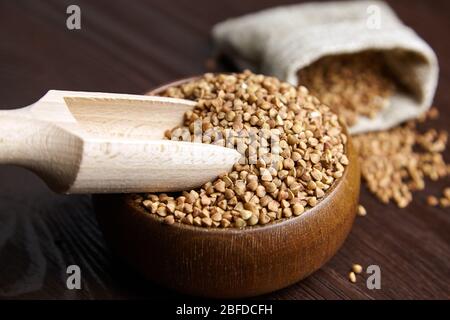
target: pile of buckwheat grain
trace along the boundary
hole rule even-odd
[[[348,54],[332,56],[328,56],[320,59],[311,65],[299,71],[299,82],[310,90],[311,94],[315,95],[322,102],[328,105],[350,126],[354,125],[360,115],[372,118],[389,103],[389,98],[396,89],[396,84],[393,77],[390,75],[386,66],[381,52],[373,51],[367,51],[356,54]]]
[[[195,122],[200,120],[202,131],[217,127],[222,133],[226,129],[248,132],[255,130],[265,138],[274,134],[279,137],[279,146],[270,148],[262,140],[256,144],[247,144],[246,138],[237,150],[243,154],[241,162],[233,167],[232,171],[219,177],[215,181],[206,183],[201,188],[172,195],[164,194],[153,194],[135,195],[135,201],[141,204],[150,213],[160,217],[167,224],[178,222],[196,226],[221,228],[263,225],[281,219],[300,215],[307,209],[315,206],[334,182],[342,176],[349,161],[345,153],[346,137],[336,115],[316,98],[310,95],[305,87],[296,87],[272,77],[258,75],[247,71],[239,74],[219,75],[207,74],[197,80],[167,90],[163,95],[198,101],[198,105],[185,115],[184,126],[174,129],[167,133],[167,137],[182,136],[192,141],[194,137]],[[216,139],[203,135],[203,143],[225,145],[224,139]],[[258,149],[259,157],[252,162],[251,156]]]
[[[412,191],[423,190],[425,186],[425,177],[434,181],[450,175],[450,166],[446,164],[442,154],[445,150],[448,136],[446,131],[437,132],[434,128],[422,133],[417,129],[417,123],[426,119],[415,120],[387,131],[373,132],[354,136],[352,140],[360,158],[362,176],[371,192],[384,203],[394,201],[399,207],[404,208],[412,201]],[[428,112],[428,117],[434,118],[437,110],[433,108]],[[445,206],[445,200],[441,202]]]

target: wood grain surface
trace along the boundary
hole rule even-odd
[[[255,0],[198,1],[186,0],[83,1],[31,0],[12,1],[0,0],[0,104],[2,109],[24,106],[36,101],[49,89],[78,90],[129,93],[142,93],[163,83],[211,70],[230,71],[228,64],[215,65],[208,60],[213,53],[209,33],[212,25],[226,18],[277,5],[297,1]],[[0,166],[0,299],[20,298],[61,299],[181,298],[178,294],[148,282],[114,258],[106,247],[97,225],[89,196],[65,196],[53,194],[36,176],[26,170],[10,166]],[[367,217],[357,218],[352,232],[339,253],[317,272],[300,283],[262,297],[274,299],[450,299],[450,210],[428,207],[425,202],[427,194],[437,195],[450,183],[448,179],[428,183],[425,191],[416,193],[412,204],[404,210],[391,205],[382,205],[363,187],[361,201],[369,211]],[[435,104],[441,112],[440,119],[426,125],[440,129],[449,128],[450,46],[446,35],[450,26],[450,2],[446,0],[425,1],[397,0],[389,2],[405,23],[414,28],[436,51],[442,69]],[[364,274],[355,285],[348,282],[347,275],[352,263],[381,266],[381,290],[367,290]],[[82,12],[82,30],[71,31],[66,28],[66,7],[71,4],[79,4]],[[72,264],[78,264],[82,271],[82,290],[66,289],[66,267]],[[450,162],[450,148],[444,155]]]

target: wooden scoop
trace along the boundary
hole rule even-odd
[[[162,97],[120,94],[62,91],[51,90],[37,102],[25,108],[11,111],[0,111],[0,164],[11,164],[25,167],[35,172],[56,192],[73,193],[116,193],[170,191],[191,189],[213,179],[223,172],[229,171],[240,156],[237,150],[206,144],[166,140],[162,140],[165,131],[181,124],[186,111],[192,110],[196,103],[192,101]]]

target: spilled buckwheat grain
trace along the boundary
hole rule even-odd
[[[240,162],[229,172],[195,190],[185,191],[180,194],[154,194],[134,195],[135,201],[143,206],[150,213],[160,217],[168,224],[179,223],[203,227],[222,228],[264,225],[274,221],[300,215],[307,209],[315,206],[334,182],[341,177],[349,161],[345,153],[346,137],[336,115],[303,87],[296,87],[272,77],[254,74],[248,71],[240,74],[219,75],[207,74],[201,78],[177,87],[169,88],[163,95],[194,100],[199,102],[192,112],[186,112],[184,125],[167,132],[167,138],[184,137],[191,141],[196,139],[196,122],[200,121],[202,133],[214,127],[224,134],[217,136],[201,135],[202,142],[226,146],[226,128],[236,131],[255,132],[264,138],[274,135],[278,137],[280,143],[272,147],[261,140],[251,142],[245,135],[237,149],[243,156]],[[257,149],[258,158],[251,158]]]
[[[438,206],[438,205],[443,208],[445,208],[450,207],[450,187],[446,187],[442,192],[442,196],[439,198],[438,198],[435,196],[431,195],[427,197],[427,201],[428,205],[433,206]]]
[[[357,215],[360,216],[365,216],[367,215],[367,211],[366,211],[365,207],[360,204],[361,205],[358,205],[357,211]]]
[[[353,264],[352,267],[352,271],[356,274],[361,274],[363,269],[361,265],[359,264]]]
[[[404,208],[412,201],[412,191],[425,189],[425,178],[429,178],[434,181],[449,175],[449,165],[445,163],[442,153],[446,147],[448,133],[444,131],[438,132],[433,128],[421,134],[416,127],[416,122],[409,122],[401,126],[387,131],[375,132],[358,135],[353,137],[353,143],[360,157],[361,169],[362,176],[371,192],[384,203],[394,201],[399,207]],[[427,200],[430,205],[437,205],[437,199],[431,198]]]
[[[357,279],[356,280],[356,275],[352,270],[350,273],[349,271],[348,278],[349,276],[349,281],[353,283],[356,283]]]

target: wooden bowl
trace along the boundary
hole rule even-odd
[[[206,297],[223,298],[238,298],[254,296],[274,291],[295,283],[311,274],[327,262],[342,245],[352,227],[358,203],[360,184],[360,176],[357,156],[349,140],[347,146],[347,154],[350,162],[341,178],[328,190],[326,195],[317,205],[300,216],[286,219],[263,226],[248,227],[243,229],[217,229],[196,227],[183,224],[165,225],[156,216],[151,215],[125,195],[97,195],[93,198],[99,224],[106,240],[114,252],[151,281],[183,293]],[[162,89],[181,83],[178,81],[151,92],[157,95]]]

